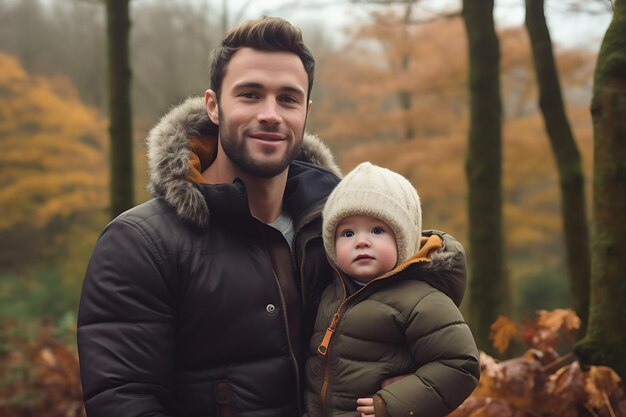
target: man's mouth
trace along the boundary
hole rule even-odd
[[[249,135],[249,137],[254,139],[263,141],[272,142],[282,141],[286,139],[285,135],[277,133],[269,132],[257,132]]]

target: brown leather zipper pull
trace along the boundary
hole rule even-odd
[[[321,343],[318,347],[317,350],[320,354],[324,356],[327,354],[329,342],[336,327],[339,318],[339,314],[337,311],[334,315]]]

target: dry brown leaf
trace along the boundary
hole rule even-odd
[[[499,365],[494,358],[482,351],[480,351],[480,358],[481,376],[478,385],[471,395],[474,397],[491,397],[497,395],[498,385],[501,378]]]
[[[481,377],[478,386],[467,400],[449,416],[459,417],[626,417],[626,395],[622,387],[619,377],[613,370],[603,367],[592,367],[586,372],[582,371],[578,362],[570,362],[576,358],[571,352],[560,356],[556,348],[563,340],[562,336],[577,327],[580,321],[571,310],[556,310],[552,312],[542,311],[537,313],[537,321],[524,324],[524,338],[531,348],[520,357],[501,362],[480,351]],[[512,323],[505,317],[501,317],[492,327],[492,337],[506,339],[507,329],[512,333]]]
[[[588,403],[592,406],[599,408],[605,406],[605,398],[618,389],[619,389],[618,383],[622,380],[613,369],[603,366],[591,366],[587,373],[584,388],[589,397]]]
[[[544,399],[540,405],[540,411],[548,415],[561,416],[577,416],[576,409],[586,401],[587,395],[584,389],[584,377],[578,362],[574,362],[568,366],[561,368],[553,374],[549,376]]]
[[[483,408],[487,402],[492,400],[489,398],[479,397],[475,396],[475,391],[471,396],[466,399],[458,408],[448,415],[448,417],[468,417],[478,410]]]
[[[52,366],[56,366],[57,362],[53,354],[49,348],[45,348],[40,351],[40,356],[43,361],[49,366],[54,367]]]
[[[473,412],[469,417],[513,417],[513,411],[509,405],[506,401],[500,399],[496,399],[488,398],[484,406]]]
[[[491,332],[488,338],[493,341],[493,346],[501,353],[505,352],[509,345],[511,338],[518,335],[519,332],[516,324],[509,318],[501,315],[491,326]]]
[[[513,407],[524,410],[529,410],[535,408],[535,403],[539,400],[538,396],[544,389],[546,382],[546,378],[540,363],[533,359],[515,358],[500,363],[501,377],[499,393],[498,397],[504,400]]]
[[[562,328],[568,331],[576,330],[580,328],[581,321],[574,311],[571,309],[556,309],[552,311],[540,310],[538,313],[538,324],[543,327],[555,332]]]
[[[530,360],[534,360],[539,362],[542,363],[545,359],[545,353],[537,349],[532,349],[532,348],[528,350],[520,357],[522,358]]]

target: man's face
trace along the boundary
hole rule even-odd
[[[289,164],[300,152],[306,119],[310,106],[307,98],[308,78],[300,58],[293,53],[261,51],[249,48],[242,48],[233,55],[228,65],[222,83],[221,95],[219,103],[213,91],[209,89],[205,95],[208,114],[212,121],[219,124],[220,145],[228,161],[234,169],[251,175],[267,178],[273,177],[285,171]]]

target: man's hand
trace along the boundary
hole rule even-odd
[[[357,399],[357,408],[356,410],[361,413],[361,417],[374,416],[375,416],[374,410],[373,399],[374,398],[369,397],[367,398],[361,398]]]

